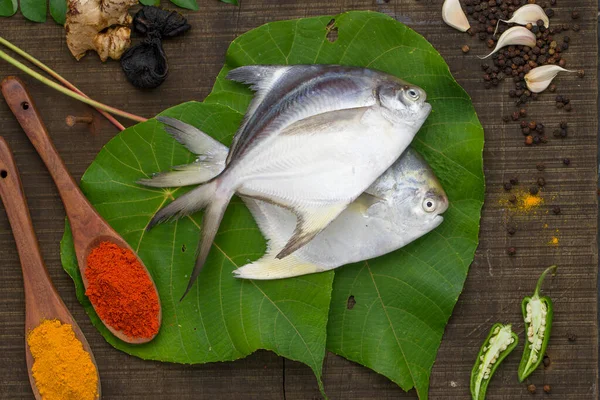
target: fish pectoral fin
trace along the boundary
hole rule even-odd
[[[346,208],[348,204],[344,203],[342,204],[337,204],[327,207],[321,207],[309,210],[301,210],[291,209],[297,216],[296,229],[287,243],[275,258],[281,259],[291,254],[295,251],[303,246],[311,240],[326,227]]]
[[[157,120],[164,124],[165,131],[176,140],[187,148],[191,152],[198,155],[210,155],[212,160],[216,163],[220,163],[224,164],[228,154],[229,150],[226,146],[222,144],[197,128],[191,125],[171,117],[162,116],[158,116]]]
[[[260,259],[254,262],[241,267],[233,271],[233,275],[237,278],[245,279],[262,280],[278,279],[287,278],[325,271],[325,268],[300,259],[294,255],[291,255],[282,259],[273,258],[272,255],[267,254]]]
[[[367,211],[371,206],[380,202],[385,201],[383,198],[370,194],[364,191],[352,204],[352,206],[355,206],[358,211],[365,215]]]

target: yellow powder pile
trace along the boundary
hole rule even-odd
[[[541,194],[533,195],[528,192],[523,191],[511,193],[516,197],[516,201],[511,202],[506,198],[501,199],[499,202],[502,205],[508,207],[512,210],[522,213],[526,213],[531,212],[535,210],[544,204],[544,200]]]
[[[83,348],[82,344],[76,337],[71,325],[62,323],[57,320],[45,320],[28,334],[27,341],[34,360],[32,371],[36,386],[43,400],[93,400],[97,399],[98,374],[89,354]]]

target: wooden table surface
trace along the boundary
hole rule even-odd
[[[478,250],[464,289],[446,331],[431,377],[430,399],[469,399],[469,376],[475,355],[492,322],[514,322],[518,332],[522,331],[520,304],[523,294],[531,292],[541,269],[553,263],[560,265],[559,275],[547,284],[545,292],[555,301],[555,323],[548,353],[552,365],[535,373],[528,382],[537,385],[537,394],[532,395],[516,380],[518,357],[511,357],[495,376],[488,389],[488,399],[516,399],[545,398],[585,400],[598,398],[597,274],[597,2],[590,0],[557,0],[555,23],[570,23],[571,8],[580,11],[581,32],[570,32],[571,46],[566,56],[572,69],[585,69],[585,78],[560,77],[558,91],[571,97],[573,112],[556,111],[552,94],[543,94],[540,100],[528,106],[528,115],[552,129],[564,118],[569,122],[569,138],[527,148],[515,123],[504,124],[501,117],[513,112],[514,106],[507,94],[509,82],[493,91],[482,88],[480,62],[473,56],[488,51],[480,41],[446,27],[440,17],[442,0],[374,0],[242,0],[239,8],[211,0],[202,0],[199,12],[185,12],[193,29],[182,37],[165,42],[170,68],[170,76],[159,90],[141,92],[127,84],[117,62],[102,63],[92,54],[77,63],[69,54],[62,29],[50,21],[45,24],[28,23],[20,16],[0,20],[0,34],[57,70],[93,98],[140,115],[152,116],[168,107],[190,100],[202,100],[209,92],[223,61],[228,44],[238,35],[269,21],[339,13],[347,10],[367,9],[384,12],[406,23],[426,37],[446,59],[455,77],[471,96],[485,130],[486,141],[484,159],[487,189]],[[143,361],[112,349],[96,331],[76,299],[72,282],[60,266],[59,243],[63,233],[65,214],[55,186],[41,161],[4,102],[0,100],[0,132],[13,148],[44,257],[55,284],[86,335],[99,363],[104,399],[304,399],[321,398],[309,367],[261,351],[235,362],[188,366]],[[0,209],[0,399],[32,399],[24,359],[24,300],[21,271],[10,227],[4,211]],[[24,76],[4,62],[0,62],[0,77],[15,73],[26,80],[69,170],[78,179],[101,148],[117,131],[101,117],[92,132],[87,126],[66,127],[65,116],[90,114],[92,110]],[[329,353],[324,366],[324,384],[331,399],[356,399],[417,398],[414,392],[405,393],[387,379],[363,367]],[[547,183],[544,193],[546,204],[536,213],[514,216],[518,229],[514,236],[506,234],[506,213],[500,199],[507,198],[501,184],[516,175],[526,189],[542,175]],[[506,249],[512,245],[518,250],[515,257],[506,256]],[[562,211],[558,217],[548,210],[558,204]],[[465,43],[473,49],[466,57],[460,48]],[[559,246],[547,245],[553,235],[559,237]],[[551,384],[552,396],[543,393],[542,386]],[[535,168],[539,162],[547,167],[542,173]],[[562,164],[563,157],[572,160],[568,168]]]

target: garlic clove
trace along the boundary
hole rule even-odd
[[[549,28],[549,19],[542,7],[536,4],[527,4],[514,11],[514,12],[510,20],[499,20],[496,27],[494,34],[495,35],[497,31],[499,23],[502,22],[509,23],[513,23],[521,25],[526,25],[529,23],[535,24],[539,20],[543,20],[545,28]]]
[[[534,34],[529,30],[521,26],[516,26],[509,29],[502,34],[499,39],[494,50],[491,53],[484,57],[479,57],[480,59],[484,59],[489,57],[498,51],[502,48],[506,46],[513,45],[520,45],[532,47],[536,46],[536,38]]]
[[[539,93],[545,90],[556,76],[560,72],[575,72],[577,71],[568,70],[556,65],[544,65],[533,69],[528,73],[524,77],[528,88],[531,92],[535,93]]]
[[[459,0],[445,0],[442,9],[442,16],[445,23],[450,26],[462,32],[466,32],[470,27],[468,20],[464,12],[461,7]]]

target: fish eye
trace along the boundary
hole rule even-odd
[[[423,200],[422,206],[424,210],[425,211],[429,213],[430,213],[436,210],[437,206],[436,202],[434,199],[430,198],[427,198]]]
[[[418,91],[412,88],[407,91],[408,96],[413,100],[415,100],[415,101],[419,99],[420,95]]]

